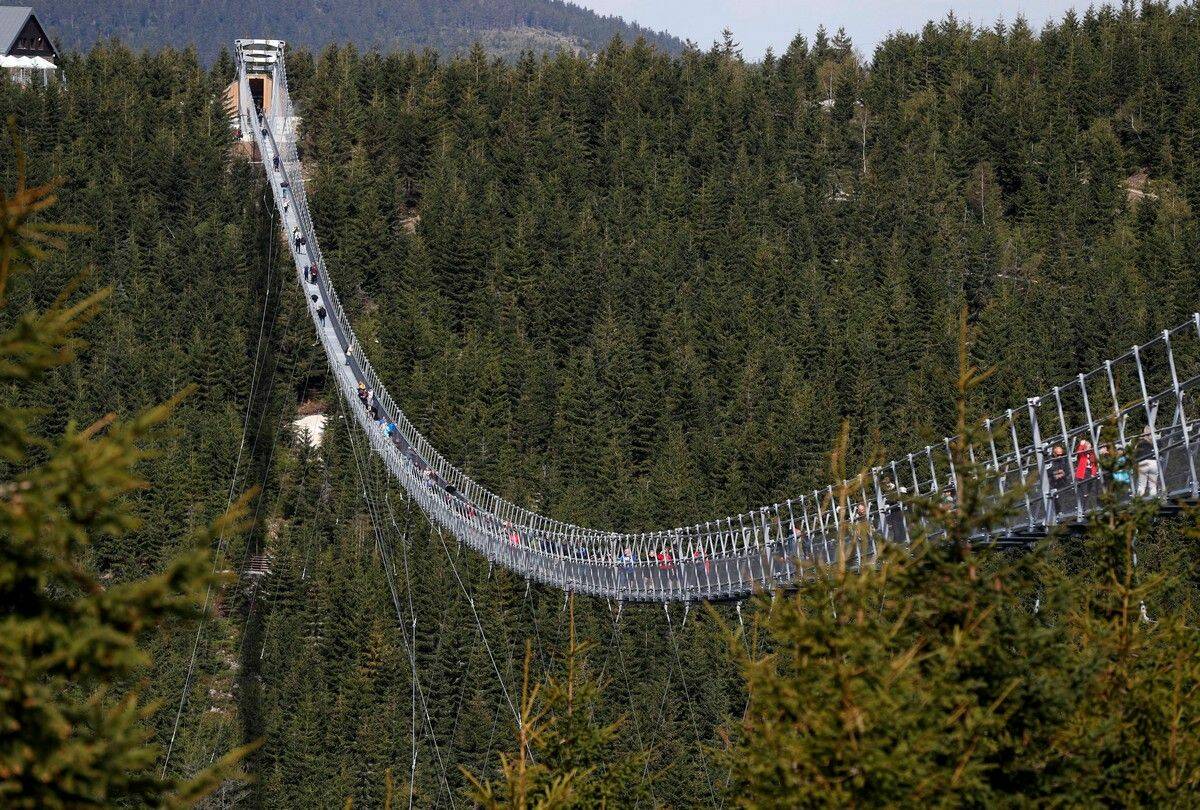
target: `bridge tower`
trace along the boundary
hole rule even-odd
[[[251,103],[264,115],[270,113],[274,95],[275,67],[279,63],[286,44],[283,40],[255,39],[239,39],[234,42],[239,57],[246,67],[250,99],[241,99],[241,84],[236,78],[224,91],[224,106],[230,121],[230,127],[240,134],[240,140],[246,143],[253,143],[254,139],[248,128],[243,112]]]

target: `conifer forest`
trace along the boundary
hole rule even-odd
[[[263,168],[232,129],[221,97],[236,75],[231,43],[213,58],[166,46],[138,52],[114,39],[61,54],[62,82],[0,85],[3,228],[0,244],[0,807],[425,807],[1196,806],[1200,799],[1200,518],[1193,503],[1109,502],[1082,528],[1012,548],[972,548],[966,539],[1014,505],[984,502],[964,483],[956,505],[914,494],[910,508],[946,533],[885,550],[861,572],[833,566],[796,590],[713,604],[617,603],[528,582],[437,531],[367,451],[316,340]],[[891,35],[869,54],[824,28],[754,62],[729,34],[708,48],[615,38],[591,52],[369,50],[375,43],[288,48],[287,66],[316,233],[362,348],[401,407],[445,457],[504,498],[566,522],[630,532],[685,525],[793,497],[949,437],[1118,356],[1200,312],[1200,6],[1146,1],[1071,13],[1037,31],[1021,21],[979,29],[949,17]],[[327,418],[318,442],[296,420],[317,413]]]

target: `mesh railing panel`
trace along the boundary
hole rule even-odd
[[[267,114],[255,110],[240,52],[241,115],[259,147],[292,249],[298,283],[327,309],[327,325],[309,308],[341,393],[370,444],[405,491],[434,522],[489,559],[528,578],[568,590],[620,599],[645,600],[723,599],[800,582],[816,565],[868,565],[882,542],[907,543],[913,530],[906,495],[955,497],[961,472],[954,467],[950,438],[874,468],[852,480],[731,517],[646,534],[605,532],[557,521],[500,498],[444,459],[397,405],[361,349],[321,253],[302,175],[296,117],[282,51],[276,62]],[[1023,486],[1018,508],[1005,526],[978,540],[986,542],[1031,536],[1055,524],[1078,521],[1098,506],[1100,491],[1114,491],[1121,497],[1196,497],[1200,417],[1188,396],[1200,383],[1200,314],[1070,382],[982,423],[981,442],[969,449],[972,460],[990,472],[996,498]],[[1129,479],[1114,478],[1097,467],[1096,451],[1105,447],[1130,459]],[[372,390],[385,421],[396,425],[395,436],[388,436],[357,399],[359,383]],[[316,267],[319,283],[306,283],[304,266]],[[290,236],[296,228],[306,244],[300,245]]]

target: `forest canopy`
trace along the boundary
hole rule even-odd
[[[949,19],[888,38],[865,62],[845,37],[802,36],[761,64],[746,63],[732,42],[674,53],[632,40],[606,45],[592,58],[564,53],[497,61],[480,48],[454,58],[340,45],[288,53],[289,81],[303,119],[303,152],[318,235],[365,351],[408,413],[447,456],[497,492],[558,518],[609,529],[651,529],[731,513],[827,484],[829,451],[848,422],[850,468],[952,435],[960,311],[975,333],[971,362],[997,371],[967,397],[971,418],[1002,411],[1189,317],[1200,294],[1200,24],[1194,4],[1147,4],[1074,13],[1038,32],[1021,23],[979,30]],[[496,754],[516,752],[508,695],[519,696],[527,638],[534,682],[556,673],[568,639],[562,594],[533,587],[442,540],[359,462],[285,264],[259,169],[236,152],[218,97],[233,75],[227,56],[204,68],[195,53],[104,45],[64,58],[66,84],[0,88],[0,113],[14,115],[37,180],[65,176],[59,218],[96,229],[13,285],[5,319],[44,305],[85,265],[84,292],[111,284],[111,303],[82,334],[92,346],[82,363],[3,393],[15,405],[59,404],[38,426],[49,435],[112,410],[129,415],[194,382],[199,387],[139,473],[155,485],[130,497],[143,525],[120,543],[98,543],[90,564],[118,581],[151,574],[177,551],[176,539],[222,512],[229,492],[262,484],[253,530],[227,550],[231,572],[265,559],[271,574],[226,588],[205,634],[194,680],[184,678],[193,637],[166,627],[154,640],[150,696],[168,703],[151,721],[165,749],[181,691],[187,695],[171,770],[184,777],[243,740],[265,740],[247,763],[257,782],[227,787],[221,799],[275,806],[382,805],[388,768],[398,788],[429,805],[468,789],[464,768],[488,785],[499,779]],[[792,653],[756,669],[740,667],[786,645],[793,630],[845,651],[858,630],[814,611],[826,588],[777,608],[743,662],[731,653],[726,629],[740,626],[732,605],[665,620],[661,608],[616,610],[582,598],[574,606],[578,637],[589,642],[595,725],[623,731],[592,743],[596,758],[645,763],[632,782],[658,802],[706,806],[722,790],[769,790],[770,751],[738,748],[750,683],[760,724],[796,705],[767,699],[772,676],[838,695],[837,668],[810,670]],[[1098,704],[1134,711],[1138,695],[1163,697],[1164,649],[1190,649],[1194,579],[1177,561],[1186,526],[1135,515],[1113,520],[1091,545],[986,569],[1013,578],[1007,613],[985,578],[946,589],[988,612],[988,635],[962,667],[916,669],[903,688],[920,695],[925,675],[986,707],[1006,686],[968,678],[1022,663],[1000,650],[1027,649],[1055,680],[1021,698],[1072,709],[1070,734],[1095,732],[1090,786],[1123,749],[1131,725],[1090,726]],[[945,655],[965,609],[932,602],[939,576],[965,563],[938,559],[904,579],[940,632],[930,643]],[[1092,666],[1154,687],[1131,692],[1089,680],[1088,705],[1066,683]],[[1128,548],[1120,527],[1134,527],[1145,581],[1106,580]],[[331,417],[318,449],[292,442],[297,409]],[[897,639],[854,648],[862,665],[883,666],[916,631],[908,624]],[[832,585],[840,617],[872,604],[868,590]],[[1024,744],[1006,725],[986,750],[990,769]],[[1163,773],[1156,748],[1126,784],[1145,788]],[[969,772],[980,802],[1003,794],[1000,778]],[[1141,670],[1116,653],[1165,637]],[[1077,610],[1049,630],[1030,616],[1041,586],[1043,612]],[[407,650],[385,576],[393,577],[414,641]],[[1156,636],[1124,609],[1148,593]],[[382,573],[377,535],[407,564]],[[720,755],[732,750],[757,769],[741,775]],[[1097,640],[1067,667],[1063,644]],[[1149,712],[1164,743],[1178,727]],[[777,751],[813,751],[783,733]],[[904,609],[904,590],[888,591],[888,609]],[[1157,783],[1182,787],[1191,776],[1179,771]],[[927,730],[927,716],[887,715]],[[871,711],[895,710],[881,689]],[[749,628],[770,603],[744,610]],[[1061,726],[1030,727],[1043,742]]]
[[[331,43],[349,42],[386,51],[429,48],[443,54],[464,53],[478,41],[492,54],[514,59],[524,50],[553,52],[559,49],[589,53],[600,50],[615,36],[631,41],[641,37],[666,51],[679,52],[684,45],[678,38],[630,23],[617,16],[602,15],[565,0],[348,0],[326,3],[309,0],[273,0],[251,3],[205,0],[45,0],[36,7],[62,47],[79,50],[116,37],[133,48],[194,47],[207,63],[238,38],[259,37],[282,39],[295,46],[319,49]]]

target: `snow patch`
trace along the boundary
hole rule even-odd
[[[316,448],[320,446],[326,423],[326,416],[322,414],[313,414],[296,419],[292,424],[296,431],[297,437],[308,443],[310,447]]]

